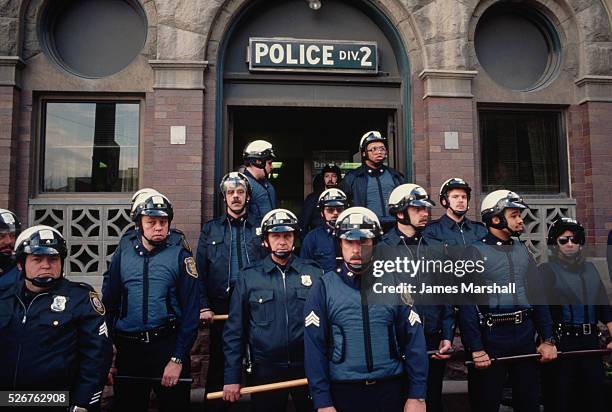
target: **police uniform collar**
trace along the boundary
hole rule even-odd
[[[504,240],[500,239],[492,234],[490,231],[482,240],[485,244],[499,246],[506,246],[513,245],[514,243],[513,239],[509,238],[508,240]]]
[[[557,262],[562,268],[571,272],[580,273],[584,270],[585,259],[580,253],[575,259],[571,260],[563,259],[556,255],[551,256],[551,261]]]
[[[277,264],[272,259],[271,255],[269,253],[263,260],[263,268],[266,273],[271,273],[277,268]],[[299,272],[299,265],[294,254],[292,252],[285,267],[287,268],[292,267]]]
[[[381,167],[373,168],[369,167],[371,166],[365,165],[366,171],[367,169],[367,174],[375,177],[378,176],[382,175],[385,171],[385,169],[384,165],[379,166]]]
[[[267,178],[265,176],[261,179],[257,179],[257,178],[253,176],[249,170],[245,168],[244,173],[247,177],[249,177],[255,181],[261,183],[259,184],[264,184],[266,181],[267,183]]]
[[[144,246],[142,239],[142,235],[138,233],[138,235],[132,243],[134,249],[138,255],[142,256],[145,254],[152,255],[165,248],[168,246],[168,241],[170,236],[169,232],[168,235],[164,241],[164,242],[156,246],[152,250],[148,250]]]
[[[247,216],[248,215],[244,214],[238,217],[234,217],[232,216],[228,213],[226,213],[226,218],[230,224],[242,224],[246,219],[247,221]]]
[[[440,217],[439,221],[448,228],[452,230],[455,226],[456,227],[466,230],[471,230],[470,222],[468,218],[464,217],[460,222],[457,222],[451,218],[446,214],[445,214]]]
[[[408,244],[418,244],[421,238],[422,237],[420,233],[416,232],[413,236],[408,236],[405,234],[396,226],[395,229],[395,233],[398,237],[398,242],[399,244],[402,240]]]

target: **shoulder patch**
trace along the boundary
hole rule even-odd
[[[91,304],[95,311],[102,316],[105,315],[105,308],[97,293],[94,291],[90,291],[89,294]]]
[[[184,259],[185,267],[187,274],[192,277],[197,279],[198,278],[198,274],[196,264],[192,256],[190,256]]]

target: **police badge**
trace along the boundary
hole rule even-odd
[[[303,274],[302,276],[301,274],[301,282],[303,286],[310,287],[312,284],[311,276],[307,274]]]
[[[57,312],[61,312],[65,310],[65,306],[68,299],[64,296],[58,295],[55,295],[52,303],[50,307],[52,311]]]

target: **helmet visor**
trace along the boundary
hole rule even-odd
[[[376,237],[374,232],[374,228],[370,229],[359,228],[350,229],[341,231],[340,232],[338,237],[339,239],[350,240],[373,239]]]

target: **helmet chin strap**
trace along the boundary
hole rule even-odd
[[[146,237],[143,231],[139,228],[138,230],[139,230],[143,238],[150,244],[155,247],[157,247],[163,245],[166,241],[169,234],[169,232],[167,233],[165,238],[163,240],[159,241],[155,241]]]
[[[464,216],[467,212],[469,209],[469,207],[464,210],[465,211],[460,211],[456,210],[449,206],[448,208],[449,208],[454,215],[460,218]]]
[[[272,253],[278,258],[283,260],[288,258],[291,254],[293,250],[293,247],[291,251],[281,251],[283,252],[277,251],[273,251]]]
[[[61,276],[57,278],[47,276],[41,277],[30,278],[25,275],[25,279],[31,283],[35,286],[41,288],[49,288],[57,284],[57,283],[61,281],[63,276]]]
[[[419,227],[418,227],[411,223],[411,221],[406,208],[404,212],[404,217],[400,219],[398,218],[397,217],[398,222],[402,224],[411,226],[415,231],[416,233],[420,233],[424,230],[425,226]]]

